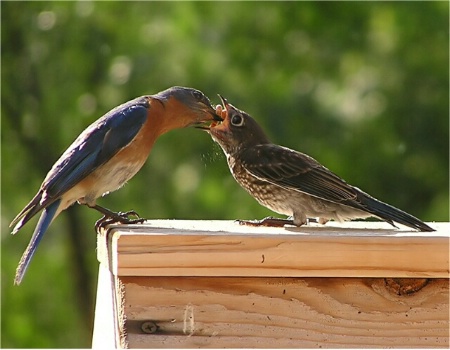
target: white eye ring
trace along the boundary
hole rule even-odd
[[[237,114],[236,114],[232,116],[230,120],[232,125],[237,126],[242,126],[244,123],[244,119],[241,115]]]

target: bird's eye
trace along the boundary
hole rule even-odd
[[[204,96],[203,93],[197,90],[194,90],[192,93],[194,97],[198,100],[202,100]]]
[[[242,116],[238,114],[231,116],[231,124],[235,126],[242,126],[244,122],[244,120]]]

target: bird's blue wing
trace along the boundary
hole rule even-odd
[[[98,120],[84,131],[67,150],[55,164],[44,182],[43,187],[49,196],[55,199],[82,180],[100,166],[108,161],[118,152],[130,143],[137,134],[147,119],[149,106],[148,98],[139,98],[122,105],[114,109]]]

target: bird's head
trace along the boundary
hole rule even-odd
[[[160,92],[151,97],[162,105],[164,118],[164,123],[166,126],[166,131],[177,128],[181,128],[210,121],[221,121],[222,119],[216,115],[216,111],[212,106],[210,100],[201,91],[191,88],[175,86]]]
[[[231,104],[223,97],[219,95],[222,105],[216,105],[216,114],[222,118],[223,122],[212,122],[209,128],[205,128],[210,134],[214,141],[218,143],[227,154],[234,154],[243,149],[261,144],[271,143],[262,129],[252,117],[245,112],[238,109]]]

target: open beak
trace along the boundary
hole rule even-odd
[[[214,112],[213,117],[214,121],[219,122],[223,121],[223,118],[215,113]]]
[[[225,97],[221,96],[223,95],[218,94],[219,98],[221,99],[222,105],[225,110],[229,110],[228,109],[229,104]],[[216,109],[217,111],[217,108]]]
[[[195,126],[195,128],[201,129],[207,131],[209,131],[211,127],[213,127],[217,125],[225,119],[222,117],[223,109],[224,107],[226,110],[226,106],[228,106],[228,103],[225,98],[218,94],[220,98],[223,105],[223,107],[217,104],[216,108],[215,113],[211,113],[213,118],[212,122],[208,124],[204,124]]]

